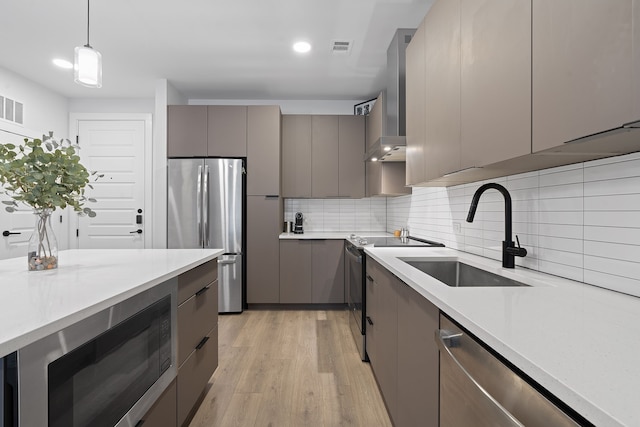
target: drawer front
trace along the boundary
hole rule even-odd
[[[216,280],[218,275],[217,259],[214,259],[192,269],[178,276],[178,304],[180,304],[189,298],[202,288]]]
[[[178,307],[178,366],[180,366],[212,328],[217,327],[218,317],[218,284],[217,280],[215,282],[202,288]]]
[[[156,427],[176,427],[177,420],[176,403],[176,381],[174,380],[158,399],[151,408],[145,415],[142,420],[144,425]]]
[[[209,338],[202,347],[192,353],[178,370],[177,391],[177,404],[178,426],[182,426],[185,421],[189,416],[194,406],[216,368],[218,364],[218,332],[216,327],[207,335]]]

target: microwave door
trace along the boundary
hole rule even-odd
[[[204,159],[168,159],[167,225],[167,248],[201,248],[204,244],[203,229],[204,225],[202,208],[204,180]]]

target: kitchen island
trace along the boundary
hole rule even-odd
[[[465,328],[507,360],[579,414],[596,426],[640,426],[640,408],[637,404],[637,397],[640,393],[640,366],[637,362],[640,346],[640,298],[634,297],[523,268],[503,269],[497,261],[445,248],[365,248],[365,253]],[[530,285],[526,287],[450,287],[404,262],[408,258],[424,260],[460,260],[472,266]],[[424,331],[431,336],[434,331]]]
[[[179,275],[219,256],[224,251],[216,249],[182,249],[67,250],[59,252],[60,266],[57,270],[28,272],[26,257],[0,260],[0,339],[0,358],[40,339],[65,328],[105,309]]]

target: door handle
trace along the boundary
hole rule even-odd
[[[229,259],[225,260],[217,260],[217,263],[221,265],[226,265],[235,264],[237,261],[234,259]]]
[[[373,326],[374,324],[372,320],[369,316],[366,316],[366,319],[369,324],[369,325]]]
[[[131,233],[129,234],[136,234],[134,233],[141,234],[142,234],[143,230],[142,232],[142,229],[138,229],[134,231],[129,232]]]
[[[22,233],[18,232],[11,232],[7,230],[6,230],[1,234],[5,237],[7,237],[11,235],[18,235]]]

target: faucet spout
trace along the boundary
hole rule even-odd
[[[478,188],[473,196],[467,218],[467,222],[473,222],[479,201],[482,194],[489,189],[494,189],[498,191],[503,195],[505,202],[505,239],[503,242],[502,255],[503,267],[508,268],[515,268],[515,256],[525,257],[527,253],[526,249],[520,247],[519,242],[516,248],[512,239],[512,202],[511,197],[507,189],[502,185],[495,183],[487,183]]]

